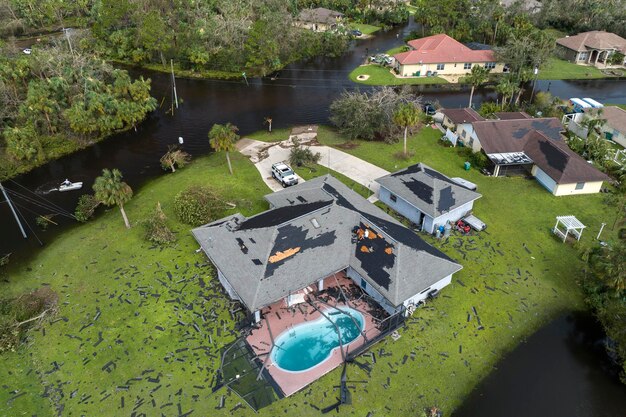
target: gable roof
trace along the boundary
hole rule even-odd
[[[451,120],[455,124],[465,123],[469,123],[477,121],[481,121],[486,120],[472,108],[461,108],[459,109],[442,109],[441,112]]]
[[[532,159],[535,164],[558,184],[565,184],[581,182],[585,182],[604,181],[609,179],[607,176],[570,149],[566,142],[559,140],[553,140],[540,132],[534,131],[528,141],[524,151]]]
[[[398,306],[410,297],[462,268],[443,253],[426,243],[416,234],[331,176],[325,175],[265,197],[275,208],[249,218],[237,214],[193,230],[194,237],[237,295],[250,311],[255,311],[338,271],[350,266],[393,305]],[[355,238],[355,229],[370,229],[371,237],[364,243]]]
[[[379,184],[424,213],[434,218],[481,197],[481,195],[453,181],[448,177],[422,163],[420,163],[376,179]]]
[[[337,23],[337,19],[343,17],[343,13],[320,7],[319,8],[309,9],[304,9],[299,13],[298,20],[306,22],[316,23],[329,24]]]
[[[473,50],[445,34],[440,34],[413,40],[408,42],[411,50],[394,55],[394,57],[400,64],[407,65],[415,64],[446,63],[466,63],[489,62],[495,62],[496,58],[493,50]]]
[[[602,31],[589,31],[566,37],[557,39],[557,44],[558,44],[572,50],[580,52],[588,51],[592,49],[615,49],[626,53],[626,39],[623,38],[613,33]]]
[[[616,106],[606,106],[602,109],[602,113],[599,117],[606,120],[606,124],[625,135],[626,135],[626,110]]]
[[[561,132],[565,130],[563,126],[559,120],[555,118],[533,118],[529,119],[497,120],[476,121],[472,125],[475,133],[486,154],[499,153],[522,152],[531,133],[536,130],[543,133],[548,137],[555,140],[561,140]]]

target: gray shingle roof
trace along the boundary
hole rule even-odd
[[[420,163],[375,180],[384,187],[424,213],[435,218],[460,206],[481,197],[481,195],[453,181],[448,177],[422,163]]]
[[[192,233],[210,259],[223,275],[249,310],[255,311],[338,271],[350,266],[358,272],[393,305],[398,306],[407,299],[463,267],[426,243],[413,232],[331,176],[327,175],[266,196],[274,208],[248,219],[238,214],[195,229]],[[377,238],[354,242],[354,230],[368,228]]]

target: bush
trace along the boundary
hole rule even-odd
[[[308,148],[302,147],[297,139],[293,139],[294,147],[291,149],[289,159],[291,165],[299,166],[307,166],[315,164],[322,158],[320,152],[314,153]]]
[[[482,152],[475,152],[470,148],[464,147],[462,148],[458,148],[459,155],[466,159],[465,160],[470,162],[473,167],[478,169],[487,168],[489,165],[489,161],[486,155]]]
[[[223,212],[224,206],[220,199],[211,188],[202,186],[192,186],[187,189],[177,194],[174,200],[174,211],[181,222],[196,227],[210,222],[218,218]]]
[[[79,222],[85,222],[90,219],[93,215],[100,202],[96,199],[94,195],[89,194],[85,194],[80,197],[74,214],[76,218]]]
[[[157,203],[156,209],[151,218],[145,220],[143,223],[146,229],[145,239],[159,245],[165,245],[176,241],[176,236],[168,226],[166,221],[167,219],[161,208],[160,203]]]

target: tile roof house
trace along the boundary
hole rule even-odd
[[[497,62],[494,50],[473,50],[445,34],[439,34],[407,42],[411,50],[394,55],[396,71],[402,76],[417,76],[444,75],[460,75],[469,73],[474,65],[481,65],[490,69],[492,73],[500,73],[504,71],[504,64]]]
[[[420,163],[375,180],[380,184],[378,199],[428,233],[433,233],[436,227],[447,222],[455,222],[472,211],[474,201],[482,196],[481,195],[461,185],[448,177],[424,164]]]
[[[335,30],[340,26],[344,15],[342,13],[325,8],[319,7],[320,8],[308,9],[303,9],[299,14],[296,20],[296,26],[315,31],[320,32]]]
[[[483,151],[492,163],[494,176],[501,176],[510,173],[531,173],[539,183],[556,196],[595,193],[599,192],[603,182],[609,178],[569,148],[561,134],[565,129],[557,118],[530,118],[532,119],[496,120],[473,122],[474,133],[468,144],[476,151]]]
[[[623,38],[613,33],[602,31],[591,31],[577,34],[573,36],[568,36],[557,39],[557,54],[564,59],[577,64],[589,64],[594,65],[607,63],[607,59],[616,51],[626,55],[626,39]],[[621,64],[626,66],[626,56]]]
[[[383,211],[331,176],[326,175],[266,196],[271,208],[263,213],[247,218],[239,213],[194,229],[192,233],[218,271],[218,278],[231,297],[242,302],[260,320],[260,310],[313,284],[318,284],[335,273],[343,271],[389,313],[394,314],[426,298],[429,292],[440,289],[449,284],[453,273],[459,271],[462,267]]]

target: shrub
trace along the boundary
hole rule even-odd
[[[89,194],[85,194],[80,197],[74,214],[76,218],[79,222],[85,222],[90,219],[93,215],[100,202],[96,199],[94,195]]]
[[[199,226],[211,222],[220,216],[223,210],[224,206],[220,199],[211,188],[202,186],[192,186],[187,189],[177,194],[174,200],[174,211],[181,222],[193,226]]]
[[[315,164],[321,159],[321,153],[314,153],[308,148],[302,147],[297,139],[293,139],[294,146],[291,150],[289,160],[292,165],[299,166],[307,166]]]
[[[472,166],[478,169],[487,168],[489,165],[489,161],[486,155],[482,152],[475,152],[470,148],[464,147],[459,149],[459,155],[465,158],[465,160],[470,162]]]
[[[159,245],[165,245],[176,241],[176,236],[168,226],[166,221],[167,219],[161,208],[160,202],[157,205],[155,211],[151,217],[143,222],[146,229],[145,239]]]

